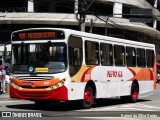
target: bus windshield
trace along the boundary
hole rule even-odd
[[[13,44],[12,47],[12,73],[51,73],[57,73],[64,72],[66,69],[66,62],[67,64],[66,57],[66,44],[64,43],[53,43],[50,42],[46,43],[41,43],[23,44],[25,43],[17,44]]]

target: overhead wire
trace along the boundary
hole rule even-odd
[[[93,0],[89,3],[87,2],[87,0],[83,0],[86,6],[85,7],[86,7],[84,12],[87,13],[89,11],[89,9],[95,1],[95,0]],[[112,24],[109,23],[108,24],[112,25],[112,27],[114,26],[115,27],[116,26],[116,28],[118,28],[119,30],[122,30],[120,28],[124,28],[124,29],[127,29],[124,27],[117,25],[114,21],[109,20]],[[68,15],[64,16],[63,19],[57,23],[58,26],[62,21],[64,21],[65,18],[68,17]],[[69,2],[74,2],[74,0],[67,0],[67,3],[69,1]],[[46,3],[46,1],[41,1],[41,3],[40,4],[43,4]],[[69,7],[65,6],[64,7],[68,8],[73,10],[74,8],[73,9]],[[130,4],[133,5],[133,4],[127,0],[128,3]],[[58,3],[61,3],[62,1],[58,1]],[[99,10],[100,8],[98,8]],[[131,34],[130,32],[129,34]],[[104,2],[101,2],[104,3]],[[119,27],[121,27],[119,28]],[[140,1],[140,0],[139,0]],[[63,2],[64,2],[64,1]],[[62,6],[63,6],[63,5]],[[97,9],[97,8],[96,9]],[[105,22],[105,21],[104,21]]]
[[[121,31],[121,32],[126,34],[126,32],[131,36],[133,36],[136,37],[138,39],[137,35],[134,34],[130,32],[124,31],[124,29],[126,30],[128,28],[123,26],[120,26],[113,21],[112,21],[110,19],[108,19],[111,23],[107,22],[108,24],[109,25],[112,26],[113,28],[116,28]],[[99,15],[94,14],[94,16],[106,23],[107,16],[105,18],[101,18],[102,16],[100,17]],[[93,12],[91,12],[93,14]],[[111,23],[113,23],[111,24]],[[133,28],[133,29],[135,29]],[[103,16],[104,17],[104,16]],[[119,21],[118,21],[119,22]],[[123,30],[122,30],[123,29]]]
[[[139,37],[134,34],[130,32],[126,31],[127,27],[121,26],[120,26],[113,21],[109,20],[112,24],[111,25],[108,21],[108,24],[114,28],[116,28],[117,29],[125,35],[126,34],[134,37],[135,39],[135,36],[138,40]],[[99,17],[97,18],[99,18],[105,22],[107,22],[105,20]],[[125,31],[124,32],[124,30],[125,30]]]
[[[85,12],[81,14],[84,14],[82,15],[83,17],[82,21],[80,21],[80,23],[84,22],[86,13],[87,13],[89,9],[95,1],[96,0],[92,0],[89,5],[86,0],[83,0],[83,1],[85,4],[86,5],[82,7],[85,7],[82,12]],[[116,22],[109,19],[109,20],[112,24],[111,25],[108,21],[108,24],[115,28],[120,29],[118,30],[124,31],[121,29],[125,29],[128,27],[124,27],[123,25],[123,27],[117,24],[116,23]],[[62,20],[57,23],[58,24],[59,24],[69,15],[66,15]],[[127,0],[126,0],[129,4],[135,6],[135,5]],[[129,32],[129,34],[135,36],[133,37],[137,37],[137,36]],[[144,5],[149,7],[151,6],[147,4],[148,2]],[[137,0],[143,4],[146,2],[143,2],[139,0]],[[70,1],[75,1],[73,0],[67,0]],[[96,15],[96,17],[100,19],[100,17],[97,17]],[[104,3],[103,1],[102,3]],[[81,19],[80,17],[79,19]],[[113,17],[112,19],[114,19]],[[132,29],[134,29],[133,27]]]

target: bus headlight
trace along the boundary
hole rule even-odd
[[[16,89],[20,89],[21,87],[12,82],[11,81],[11,86]]]
[[[63,86],[66,80],[66,78],[63,79],[56,84],[49,87],[50,90],[58,89],[58,88]]]

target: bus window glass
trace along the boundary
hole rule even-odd
[[[153,67],[154,61],[154,51],[152,50],[146,50],[146,54],[147,62],[147,67]]]
[[[111,44],[107,44],[101,43],[100,47],[101,49],[101,64],[105,66],[106,65],[113,65],[113,49]]]
[[[91,65],[98,65],[99,63],[99,44],[96,42],[86,41],[85,44],[85,52],[86,64]]]
[[[71,36],[69,39],[69,44],[68,42],[69,48],[68,46],[69,50],[69,68],[70,76],[72,76],[76,74],[79,70],[82,64],[82,57],[83,59],[82,54],[82,39],[78,37]]]
[[[131,47],[126,47],[126,62],[128,67],[135,67],[136,65],[136,57],[135,48]]]
[[[140,67],[145,67],[146,65],[145,53],[145,49],[138,48],[137,51],[137,66]]]
[[[66,44],[62,43],[47,43],[35,44],[31,43],[33,44],[24,44],[26,45],[20,44],[13,44],[12,51],[12,72],[15,73],[20,73],[27,72],[25,73],[32,72],[38,72],[53,73],[57,73],[62,72],[66,70],[66,62],[67,64],[66,57]],[[46,71],[38,71],[39,68],[46,68]],[[31,69],[32,67],[32,71],[30,71]]]
[[[125,51],[124,46],[116,45],[114,47],[114,61],[116,66],[124,66],[125,64]]]

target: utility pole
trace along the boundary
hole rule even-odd
[[[110,17],[114,15],[112,14],[108,16],[106,20],[105,27],[105,36],[107,36],[107,31],[108,33],[107,28],[108,22]]]
[[[94,2],[96,0],[92,0],[89,4],[84,0],[75,0],[75,11],[76,17],[79,22],[79,24],[80,30],[85,32],[85,22],[86,14],[87,14],[89,9]],[[78,9],[78,14],[77,11],[77,7]]]
[[[85,19],[86,15],[85,17],[86,12],[85,14],[86,10],[85,9],[85,4],[82,0],[78,0],[78,13],[76,15],[77,19],[79,22],[79,26],[81,31],[85,32]]]
[[[156,29],[157,29],[157,20],[155,19],[153,19],[153,28]],[[154,7],[157,8],[158,2],[157,4],[158,0],[154,0]]]

